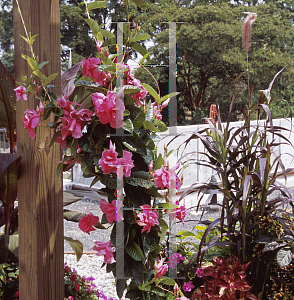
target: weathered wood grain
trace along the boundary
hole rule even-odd
[[[56,167],[61,155],[60,147],[58,143],[49,149],[51,130],[38,126],[37,131],[37,137],[31,141],[27,131],[23,129],[23,118],[25,109],[36,109],[37,101],[29,97],[28,101],[18,101],[16,106],[17,122],[17,153],[22,156],[19,181],[19,227],[20,241],[19,252],[20,274],[20,300],[64,300],[63,241],[62,194],[62,179],[56,176]],[[35,54],[39,56],[39,62],[50,61],[42,70],[46,76],[56,72],[60,73],[60,29],[59,0],[20,0],[20,6],[27,29],[33,35],[38,35],[33,46]],[[14,0],[15,73],[16,81],[20,82],[22,74],[30,75],[31,71],[25,60],[21,58],[21,52],[30,56],[29,47],[19,35],[26,35]],[[52,82],[56,86],[55,93],[60,96],[60,75]]]

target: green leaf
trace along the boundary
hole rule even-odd
[[[132,121],[129,119],[128,118],[125,122],[124,120],[123,129],[131,133],[133,133],[133,129],[134,130]]]
[[[107,1],[94,1],[96,2],[92,2],[88,4],[88,9],[89,11],[94,9],[101,8],[106,8]]]
[[[167,127],[165,123],[160,120],[156,119],[154,121],[154,125],[158,128],[160,132],[164,132],[167,131]]]
[[[134,299],[138,299],[142,298],[142,291],[141,291],[138,289],[132,289],[130,290],[126,293],[125,298],[133,299],[136,300]]]
[[[77,259],[77,261],[79,261],[83,254],[83,245],[80,241],[72,239],[73,238],[68,237],[64,237],[64,240],[68,242],[74,251],[76,255]]]
[[[85,215],[81,213],[76,211],[64,210],[63,214],[63,218],[68,221],[77,222],[81,221],[79,220]]]
[[[176,282],[175,281],[174,279],[164,276],[161,277],[157,279],[156,280],[156,284],[162,283],[167,285],[174,286]]]
[[[160,152],[159,156],[158,156],[156,161],[154,165],[154,170],[156,170],[160,168],[161,168],[162,164],[163,166],[164,160],[161,153]]]
[[[43,66],[49,63],[49,61],[45,61],[43,62],[38,65],[38,69],[40,70]]]
[[[147,54],[148,53],[146,49],[142,46],[136,42],[131,42],[130,45],[130,47],[136,51],[143,56]]]
[[[151,38],[149,34],[141,34],[137,36],[132,39],[133,42],[136,42],[142,40],[151,39]]]
[[[138,270],[138,269],[135,265],[139,263],[137,261],[133,262],[132,260],[132,263],[130,265],[130,274],[132,278],[132,279],[136,285],[142,285],[144,277],[144,274]]]
[[[160,228],[161,232],[160,234],[160,238],[159,245],[165,237],[166,235],[166,233],[168,229],[168,224],[161,218],[158,220],[160,224]]]
[[[123,292],[125,288],[126,280],[128,279],[117,279],[116,282],[116,286],[117,296],[121,299],[123,295]]]
[[[94,35],[96,36],[99,31],[100,31],[100,27],[97,22],[92,19],[84,19],[84,20],[90,27]]]
[[[126,250],[126,251],[134,260],[139,261],[143,261],[144,263],[144,255],[141,249],[138,245],[138,244],[133,241],[130,245],[127,245]]]
[[[177,207],[177,205],[173,204],[169,202],[170,203],[159,203],[158,206],[159,208],[168,209],[176,209]]]
[[[165,291],[160,288],[155,286],[156,287],[152,286],[151,287],[151,292],[156,294],[160,296],[165,296]]]
[[[39,70],[38,64],[37,64],[35,60],[29,57],[28,56],[27,61],[29,65],[33,71],[38,70]]]
[[[171,98],[182,93],[178,92],[174,92],[169,94],[168,94],[164,96],[161,98],[160,99],[158,102],[160,104],[164,101],[168,99],[169,98]]]
[[[100,30],[100,31],[104,37],[111,39],[116,38],[116,36],[111,32],[107,30],[103,29]]]
[[[55,78],[58,74],[59,73],[54,73],[52,74],[45,79],[43,83],[44,85],[45,86],[53,80],[55,79]]]
[[[290,264],[291,263],[293,254],[291,250],[284,249],[280,249],[277,254],[277,263],[280,268],[282,268]]]
[[[40,78],[40,79],[45,80],[46,77],[45,76],[40,70],[36,70],[32,72],[34,73],[33,74]]]
[[[150,130],[155,132],[159,132],[160,130],[153,125],[150,121],[146,120],[143,122],[143,125],[146,130]]]
[[[18,257],[19,241],[19,234],[8,235],[4,234],[4,239],[6,248],[9,250]]]
[[[157,188],[153,181],[149,181],[144,179],[138,178],[126,177],[125,180],[125,182],[133,186],[144,187],[142,188],[149,189],[155,189]]]
[[[147,3],[146,5],[145,1],[141,0],[130,0],[143,10],[146,10],[147,8]]]
[[[147,59],[148,62],[150,62],[150,57],[148,56],[152,53],[151,52],[147,52],[142,58],[140,61],[140,65],[144,65],[145,60]]]
[[[157,103],[160,99],[159,96],[157,93],[150,85],[142,83],[142,86],[153,96]]]
[[[108,90],[107,89],[102,87],[102,86],[96,84],[96,83],[85,80],[78,80],[80,81],[76,81],[75,84],[77,86],[85,87],[90,88],[96,91],[106,94]]]

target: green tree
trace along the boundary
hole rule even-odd
[[[12,5],[12,1],[8,0],[1,0],[0,5],[1,5],[0,16],[0,58],[2,62],[6,67],[10,74],[13,75],[14,71],[14,67],[13,60],[14,62],[13,40],[13,20]]]
[[[255,1],[236,1],[232,3],[228,1],[147,1],[149,9],[138,14],[138,9],[130,4],[130,18],[135,20],[141,26],[141,30],[148,33],[154,37],[154,44],[152,48],[152,64],[168,65],[168,33],[167,24],[161,22],[184,22],[177,25],[177,67],[178,83],[177,90],[183,92],[178,98],[179,103],[178,122],[184,124],[183,109],[192,110],[195,117],[194,121],[199,122],[199,117],[207,116],[210,104],[218,102],[224,112],[228,111],[229,104],[234,93],[239,92],[235,105],[234,118],[236,120],[241,111],[242,104],[247,102],[248,90],[248,76],[255,91],[267,88],[274,75],[285,66],[285,69],[276,82],[271,97],[285,99],[289,103],[277,104],[274,108],[274,115],[285,115],[288,111],[287,104],[293,105],[293,81],[292,77],[294,32],[292,27],[293,9],[287,1],[265,1],[264,5]],[[252,28],[252,44],[248,56],[248,68],[247,66],[247,56],[242,47],[242,28],[246,10],[259,14]],[[167,94],[168,76],[168,68],[160,68],[155,71],[160,86]],[[117,4],[111,18],[116,21],[125,21],[125,15],[121,14],[123,4]],[[248,73],[242,76],[238,84],[228,90],[236,77],[248,69]],[[136,75],[145,80],[149,75],[140,67]]]

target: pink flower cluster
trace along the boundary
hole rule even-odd
[[[98,224],[99,220],[100,219],[96,216],[94,216],[87,208],[87,213],[80,219],[79,224],[79,228],[84,232],[90,234],[90,230],[91,231],[97,230],[92,226],[96,226]]]
[[[94,114],[94,113],[87,109],[81,109],[77,111],[72,104],[76,104],[79,108],[82,105],[78,104],[69,101],[64,97],[61,98],[57,99],[59,105],[63,110],[63,114],[61,128],[61,140],[65,142],[67,136],[72,135],[73,138],[77,138],[77,139],[82,137],[82,129],[86,124],[87,122],[91,121],[91,119]]]
[[[111,74],[108,72],[99,72],[98,67],[101,63],[101,62],[100,58],[96,57],[90,57],[86,60],[82,60],[82,63],[83,75],[91,78],[94,82],[107,88],[109,85],[111,77]]]
[[[144,231],[150,232],[152,226],[159,225],[158,219],[159,217],[159,215],[157,211],[152,209],[150,206],[150,205],[145,204],[145,205],[140,206],[143,210],[143,212],[138,214],[139,219],[141,219],[136,223],[140,226],[144,226],[141,232],[146,232]]]
[[[120,128],[123,124],[123,113],[125,109],[125,107],[123,101],[117,97],[117,95],[112,91],[108,91],[106,96],[105,94],[96,92],[92,95],[92,99],[95,109],[95,113],[98,117],[100,122],[104,124],[110,123],[111,128]]]
[[[127,151],[123,150],[123,157],[121,158],[117,158],[118,154],[115,150],[115,144],[112,144],[111,139],[110,141],[109,150],[104,150],[102,154],[102,158],[99,161],[99,165],[101,168],[103,172],[103,174],[109,174],[112,172],[117,174],[119,179],[121,179],[123,175],[127,177],[131,176],[131,170],[134,166],[132,158],[132,153]],[[121,170],[122,168],[122,172],[118,172],[119,167]]]
[[[190,292],[194,287],[194,286],[192,282],[193,281],[187,281],[189,282],[185,282],[183,286],[183,290],[187,292]]]
[[[154,171],[154,182],[156,186],[162,188],[160,189],[166,188],[170,188],[171,190],[178,189],[179,189],[182,183],[180,179],[178,177],[175,171],[179,168],[179,163],[174,166],[175,167],[170,168],[166,165],[162,166],[161,168]]]
[[[109,224],[113,224],[114,220],[115,221],[119,222],[123,220],[123,215],[120,209],[121,209],[122,205],[122,201],[116,200],[114,200],[110,203],[102,199],[100,199],[100,208],[102,212],[106,214],[106,217]]]
[[[110,264],[115,262],[114,255],[113,257],[113,252],[115,252],[115,247],[112,246],[111,241],[105,242],[95,241],[97,242],[93,242],[97,245],[93,246],[93,250],[97,251],[96,255],[104,255],[104,263],[108,263]]]

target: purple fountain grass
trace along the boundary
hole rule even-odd
[[[247,16],[245,19],[243,27],[242,38],[243,44],[243,48],[246,53],[248,53],[249,50],[251,45],[250,41],[251,39],[251,27],[253,23],[257,17],[257,15],[256,13],[248,12],[243,12],[248,15]]]

